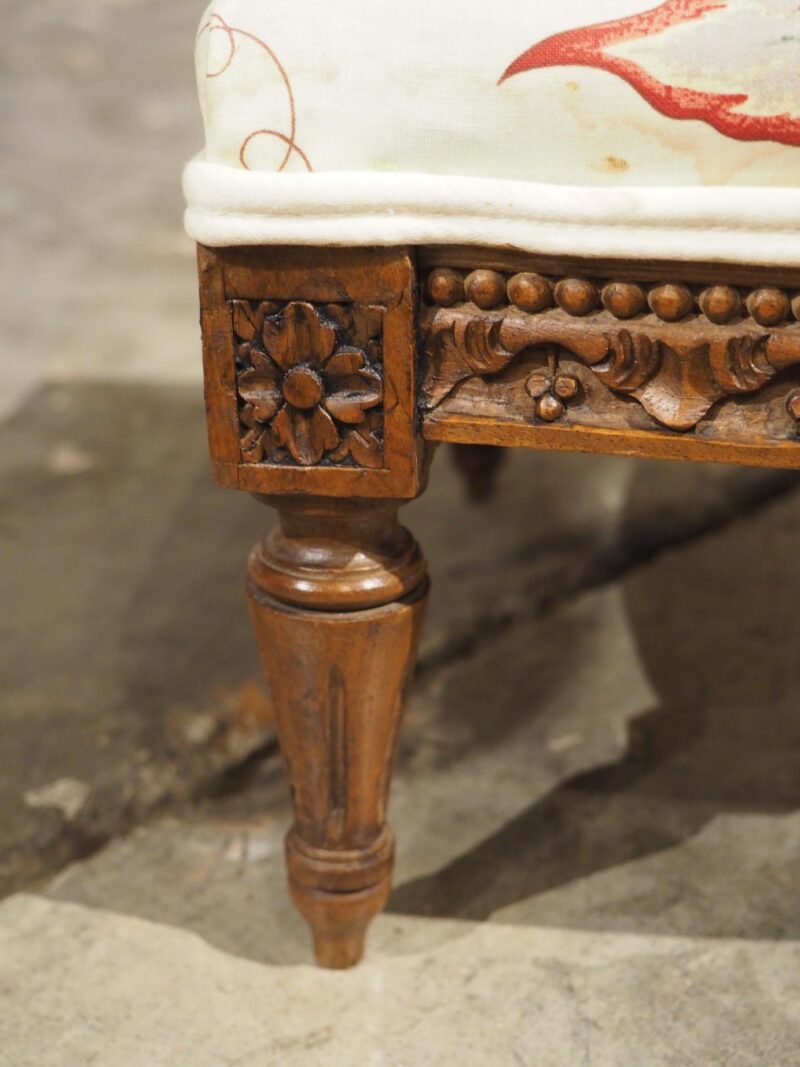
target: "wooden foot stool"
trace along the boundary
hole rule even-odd
[[[800,468],[800,191],[800,8],[795,0],[672,0],[646,11],[646,0],[577,0],[563,4],[521,4],[516,1],[386,4],[365,0],[215,0],[202,20],[196,47],[207,148],[186,170],[187,230],[198,241],[208,426],[214,474],[221,485],[249,491],[278,511],[281,523],[251,555],[247,591],[290,780],[296,820],[287,837],[289,881],[295,903],[310,924],[319,963],[344,968],[360,960],[368,924],[387,901],[395,848],[385,811],[404,691],[412,670],[430,585],[420,547],[398,521],[398,508],[422,492],[437,442],[581,451]],[[487,457],[461,454],[481,485]]]

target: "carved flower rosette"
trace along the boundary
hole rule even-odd
[[[285,304],[237,300],[232,302],[233,325],[236,342],[237,388],[241,454],[244,463],[296,464],[303,467],[334,465],[380,468],[383,463],[383,383],[381,357],[383,308],[341,304],[318,306],[298,301]]]

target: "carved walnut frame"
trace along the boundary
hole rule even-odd
[[[800,270],[544,257],[488,249],[430,247],[413,249],[236,248],[199,251],[208,430],[213,467],[219,484],[251,491],[279,510],[280,524],[251,555],[247,592],[292,788],[295,822],[287,838],[289,882],[295,902],[312,927],[317,957],[324,966],[347,967],[360,959],[367,925],[387,900],[394,845],[384,814],[404,690],[412,668],[429,589],[423,557],[413,538],[397,521],[398,506],[422,492],[434,444],[525,446],[800,469]],[[483,464],[465,462],[479,481]]]

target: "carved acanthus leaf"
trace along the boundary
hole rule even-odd
[[[583,318],[569,317],[560,309],[529,315],[515,308],[505,315],[476,311],[473,305],[438,310],[429,321],[428,362],[423,390],[426,407],[433,410],[460,383],[471,378],[495,376],[534,350],[551,349],[570,352],[610,390],[634,398],[659,424],[679,432],[693,429],[721,399],[730,396],[757,392],[781,371],[800,362],[800,329],[770,332],[754,327],[707,325],[700,330],[687,323],[656,323],[645,317],[623,323],[604,311]]]
[[[430,409],[435,407],[461,382],[471,377],[497,374],[513,361],[515,354],[504,347],[500,339],[503,320],[494,321],[478,318],[465,321],[458,321],[434,334],[428,346],[428,355],[431,372],[427,377],[423,389],[424,405]]]
[[[632,393],[643,386],[658,370],[661,358],[658,341],[642,333],[632,336],[629,330],[623,329],[610,339],[609,345],[612,353],[611,359],[607,364],[594,366],[593,371],[608,387],[621,392]]]
[[[479,375],[490,375],[498,373],[506,367],[514,357],[514,353],[505,348],[500,339],[500,332],[503,324],[502,320],[487,322],[477,319],[468,322],[464,330],[463,348],[466,361],[473,373]]]
[[[766,352],[768,338],[747,335],[714,342],[709,346],[709,365],[714,379],[724,394],[749,393],[761,388],[776,374],[776,368],[770,364]]]
[[[662,341],[658,343],[661,356],[657,374],[649,378],[641,387],[634,390],[631,394],[654,419],[671,429],[679,431],[691,430],[703,418],[723,394],[714,381],[708,365],[708,345],[670,344]]]
[[[463,350],[456,341],[454,324],[433,334],[428,344],[426,352],[427,358],[427,371],[423,385],[423,404],[429,411],[438,406],[453,390],[460,383],[474,375],[468,364]]]

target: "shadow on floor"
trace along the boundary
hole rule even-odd
[[[260,670],[246,615],[244,592],[245,560],[250,547],[271,520],[265,510],[238,494],[216,490],[209,475],[201,387],[83,382],[46,386],[14,417],[0,424],[0,605],[0,841],[0,894],[24,887],[149,816],[159,804],[207,790],[211,782],[258,747],[267,729],[259,719],[266,703],[260,688]],[[28,803],[29,792],[63,782],[87,794],[70,815],[57,804]]]
[[[761,892],[758,876],[725,869],[725,857],[694,855],[695,888],[685,886],[686,871],[672,871],[668,859],[645,885],[627,870],[616,888],[599,884],[594,894],[583,885],[578,904],[571,889],[582,881],[691,841],[720,815],[789,814],[800,808],[800,665],[796,608],[800,581],[800,558],[796,551],[796,532],[800,523],[800,497],[797,492],[745,520],[665,555],[629,575],[623,582],[626,610],[641,660],[658,696],[660,706],[631,725],[629,750],[621,762],[574,777],[437,873],[398,886],[389,903],[392,912],[482,921],[507,908],[508,920],[711,936],[800,937],[800,912],[789,905],[793,895],[757,914],[757,901],[729,907],[673,901],[675,893],[725,894],[727,880],[734,895]],[[798,864],[796,855],[772,858],[771,885]],[[562,668],[568,671],[572,648],[561,648]],[[510,710],[501,711],[499,729],[508,731]],[[657,888],[672,877],[671,894]],[[764,832],[759,822],[743,834]],[[735,846],[747,850],[746,836]],[[537,912],[537,897],[547,902]]]

